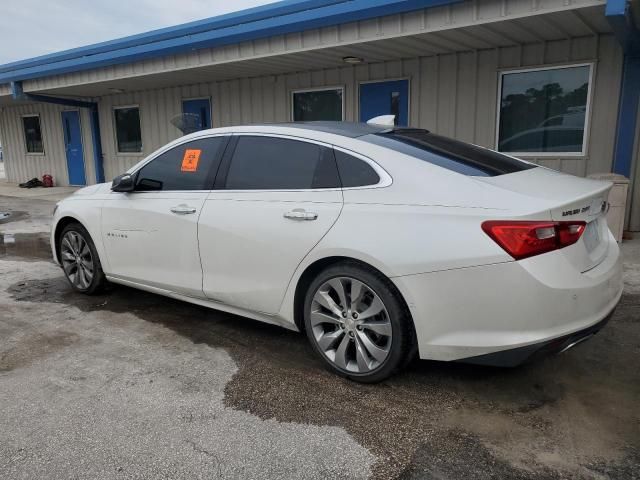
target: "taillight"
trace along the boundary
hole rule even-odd
[[[518,260],[559,249],[576,243],[584,232],[587,222],[579,221],[556,222],[548,221],[485,221],[482,225],[482,229],[500,246],[515,259]]]

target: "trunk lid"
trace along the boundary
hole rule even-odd
[[[609,235],[606,217],[608,195],[612,186],[611,182],[606,182],[577,177],[541,167],[510,174],[484,178],[476,177],[479,181],[531,198],[531,218],[535,217],[536,210],[540,213],[540,219],[549,218],[556,221],[585,221],[587,225],[584,233],[577,243],[561,250],[576,268],[583,272],[595,267],[605,258],[608,247]]]

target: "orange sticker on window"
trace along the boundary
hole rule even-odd
[[[196,149],[187,149],[184,154],[181,167],[181,171],[186,172],[193,172],[197,171],[199,161],[202,150]]]

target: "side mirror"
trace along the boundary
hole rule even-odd
[[[130,174],[126,173],[113,178],[111,190],[114,192],[130,192],[134,191],[134,187],[135,187],[134,183],[133,178]]]

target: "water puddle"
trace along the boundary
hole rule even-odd
[[[51,260],[52,256],[50,248],[49,235],[45,233],[26,233],[6,234],[0,233],[0,259],[31,261]]]
[[[4,224],[15,221],[20,220],[28,216],[27,212],[21,211],[0,211],[0,224]]]

